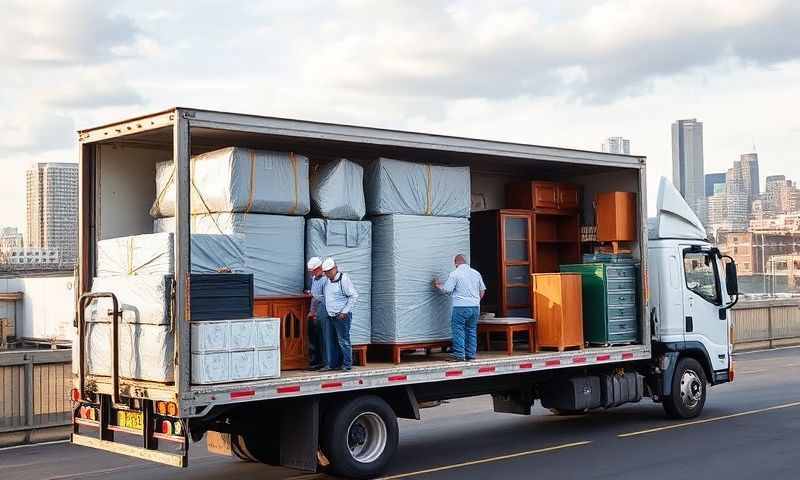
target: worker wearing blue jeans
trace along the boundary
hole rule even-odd
[[[352,309],[358,299],[358,293],[348,275],[339,271],[337,266],[332,258],[326,258],[322,265],[322,269],[328,280],[324,288],[325,306],[330,324],[335,335],[335,350],[341,358],[341,365],[331,365],[329,369],[342,369],[348,372],[352,367],[352,352],[350,334],[350,329],[352,321]]]
[[[452,352],[450,360],[457,361],[472,360],[476,358],[477,352],[477,324],[480,311],[480,302],[484,295],[486,288],[481,275],[478,271],[471,268],[467,263],[464,255],[459,254],[454,257],[455,270],[449,274],[448,278],[444,284],[436,279],[432,280],[434,288],[452,297],[453,307],[451,317],[452,341]]]

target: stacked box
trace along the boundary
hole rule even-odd
[[[193,323],[191,329],[192,384],[211,384],[280,377],[280,320],[276,318],[252,318],[248,319]]]
[[[367,169],[365,181],[365,193],[367,213],[371,215],[398,214],[453,217],[469,217],[471,204],[469,167],[455,167],[402,161],[385,158],[379,158],[371,163]]]
[[[190,201],[192,214],[227,212],[262,213],[293,215],[306,215],[310,209],[309,192],[308,161],[306,157],[289,152],[277,152],[235,147],[228,147],[192,157],[191,162],[192,188]],[[175,172],[174,161],[158,162],[156,169],[156,198],[150,212],[154,218],[175,216]]]
[[[469,256],[470,239],[468,218],[403,215],[386,215],[373,218],[372,255],[372,342],[387,344],[431,342],[451,339],[450,319],[452,303],[450,297],[432,288],[432,279],[437,278],[443,281],[454,268],[453,257],[460,253]]]
[[[243,265],[237,272],[252,273],[254,277],[254,292],[256,296],[283,295],[299,294],[303,291],[305,276],[305,266],[303,249],[305,221],[304,217],[276,215],[236,213],[216,213],[210,214],[191,215],[191,229],[193,238],[196,234],[206,234],[221,235],[231,238],[241,249]],[[154,219],[154,232],[175,232],[175,217]],[[197,261],[196,256],[200,254],[192,249],[192,264]]]
[[[315,256],[322,258],[333,257],[341,271],[349,275],[359,295],[353,311],[350,335],[352,345],[368,344],[371,340],[372,245],[372,224],[368,221],[356,221],[309,219],[306,223],[306,254],[308,258]]]
[[[326,219],[355,220],[361,220],[364,216],[366,211],[363,186],[363,167],[352,161],[343,158],[319,165],[312,173],[310,186],[312,206],[315,213]]]

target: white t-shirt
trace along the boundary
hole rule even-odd
[[[477,270],[471,268],[468,264],[460,264],[454,271],[450,273],[447,280],[441,289],[444,292],[451,295],[454,307],[479,307],[481,298],[480,292],[487,290],[481,275]]]

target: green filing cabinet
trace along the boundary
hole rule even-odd
[[[560,272],[574,272],[582,274],[582,292],[584,331],[584,341],[590,344],[601,345],[626,344],[638,342],[639,338],[640,318],[637,299],[638,265],[631,264],[585,263],[587,264],[560,265]]]

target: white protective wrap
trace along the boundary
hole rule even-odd
[[[174,252],[173,233],[156,233],[114,238],[97,241],[97,277],[160,274],[171,274],[174,270]],[[243,273],[245,269],[245,259],[240,239],[230,235],[212,234],[192,234],[191,239],[191,268],[193,273],[212,273],[222,271],[230,271],[236,273]]]
[[[455,167],[403,161],[384,158],[379,158],[371,163],[366,171],[365,188],[367,215],[399,214],[469,218],[471,203],[470,171],[469,167]]]
[[[245,267],[235,273],[252,273],[254,277],[254,294],[258,296],[299,294],[303,291],[305,275],[304,246],[304,238],[305,218],[296,216],[232,213],[191,215],[191,234],[218,234],[232,237],[241,248]],[[175,232],[175,217],[154,219],[154,232]],[[196,262],[195,256],[198,252],[192,251],[192,264]]]
[[[341,271],[349,275],[359,295],[353,310],[350,336],[352,345],[368,344],[371,340],[372,246],[372,224],[368,221],[357,221],[310,219],[306,221],[306,253],[307,257],[318,256],[322,258],[332,257]]]
[[[174,382],[174,338],[172,328],[166,325],[131,324],[122,321],[119,325],[119,373],[121,377],[139,380],[165,383]],[[107,376],[111,375],[111,343],[112,327],[110,322],[92,322],[86,324],[85,350],[86,354],[86,366],[88,374]],[[78,362],[77,348],[73,348],[73,371],[77,371],[76,367]]]
[[[453,257],[460,253],[469,257],[470,238],[469,229],[469,220],[465,218],[433,217],[406,215],[386,215],[373,218],[372,313],[372,342],[385,344],[426,342],[451,339],[450,317],[452,303],[450,297],[434,289],[431,282],[435,277],[443,281],[454,268]]]
[[[363,167],[352,161],[343,158],[319,165],[311,174],[311,200],[314,211],[324,218],[331,219],[354,220],[361,220],[365,214],[365,202],[363,186]]]
[[[191,213],[241,212],[304,215],[310,211],[308,157],[288,152],[279,152],[233,147],[228,147],[192,157],[191,162],[192,188],[191,186]],[[154,218],[175,216],[175,178],[173,161],[167,161],[156,164],[156,188],[157,196],[150,212]]]
[[[123,322],[136,324],[171,325],[170,304],[170,286],[166,277],[161,274],[106,277],[95,277],[92,286],[92,292],[111,292],[115,294],[118,300]],[[112,302],[110,298],[100,298],[91,302],[88,307],[87,322],[108,322],[111,318],[108,313],[112,311]]]

